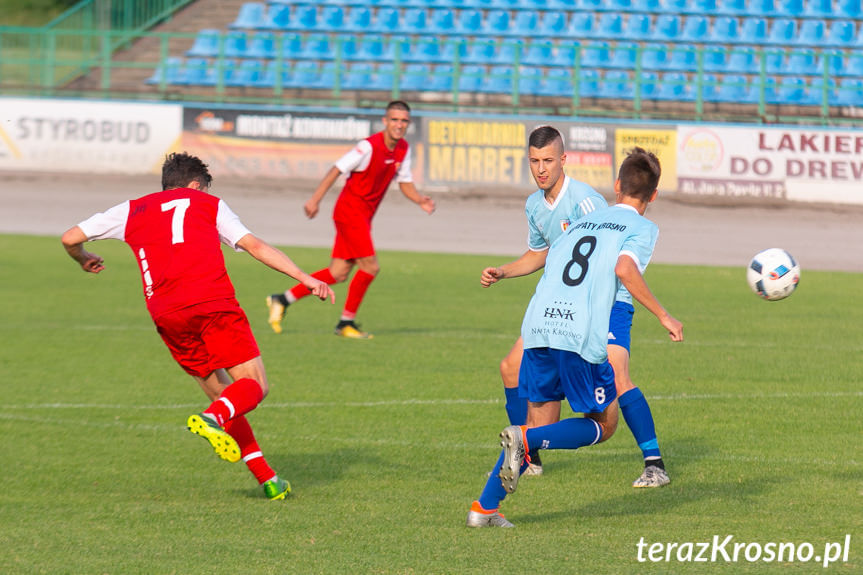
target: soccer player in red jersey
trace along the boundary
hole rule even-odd
[[[118,239],[131,246],[140,267],[146,304],[159,334],[180,366],[195,379],[212,402],[202,413],[189,416],[187,423],[190,431],[207,439],[221,458],[233,462],[243,459],[270,499],[284,499],[291,489],[289,482],[278,476],[265,460],[245,415],[256,407],[268,393],[268,383],[260,353],[246,316],[235,298],[234,289],[226,270],[220,243],[245,251],[264,264],[301,282],[309,291],[322,300],[336,300],[329,286],[305,273],[285,254],[251,233],[223,200],[208,193],[212,179],[205,164],[197,157],[182,153],[168,155],[162,169],[162,191],[124,202],[91,217],[66,231],[61,238],[67,252],[86,272],[98,273],[105,269],[102,257],[83,249],[84,242],[105,239]]]
[[[358,269],[349,286],[345,306],[335,331],[337,335],[350,338],[370,338],[370,334],[360,331],[355,322],[357,311],[369,286],[379,272],[379,266],[371,236],[372,220],[391,182],[395,177],[402,193],[430,215],[436,207],[432,198],[418,193],[411,177],[409,145],[404,137],[410,122],[410,108],[404,101],[393,101],[388,104],[383,118],[384,130],[361,141],[329,170],[305,205],[304,210],[309,219],[316,217],[322,199],[341,174],[350,173],[334,208],[333,216],[336,234],[329,267],[316,271],[312,276],[328,284],[341,283],[347,279],[355,265]],[[268,296],[269,322],[275,333],[282,333],[281,321],[289,305],[310,293],[304,285],[300,284],[287,291]]]

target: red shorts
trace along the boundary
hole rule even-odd
[[[154,319],[158,332],[179,365],[189,374],[203,378],[220,368],[230,368],[258,357],[260,352],[245,314],[235,299],[223,299],[203,303],[160,316]]]
[[[334,220],[336,234],[331,257],[339,259],[350,260],[376,255],[371,235],[371,221],[358,217],[347,220]]]

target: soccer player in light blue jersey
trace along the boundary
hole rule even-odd
[[[606,205],[605,200],[589,186],[562,176],[565,157],[562,138],[556,129],[544,126],[532,132],[529,154],[532,173],[540,189],[528,198],[526,212],[529,226],[528,251],[517,260],[499,267],[482,270],[481,283],[486,288],[501,279],[529,274],[543,267],[548,248],[563,232],[569,224],[583,215]],[[608,337],[609,360],[613,368],[621,412],[642,453],[644,467],[641,474],[633,483],[633,487],[662,487],[670,482],[660,451],[652,413],[643,392],[631,381],[629,366],[631,333],[634,310],[630,293],[621,284],[611,313]],[[520,337],[499,366],[505,390],[507,414],[512,425],[527,424],[532,427],[554,423],[560,419],[559,401],[542,406],[529,406],[523,389],[519,390],[519,372],[523,351],[523,342]],[[541,475],[543,470],[539,456],[536,452],[529,454],[530,463],[526,475]],[[662,170],[657,162],[657,179]],[[555,141],[560,144],[560,151],[554,145]]]
[[[607,440],[615,431],[618,418],[618,405],[614,374],[607,357],[609,318],[621,283],[667,329],[672,341],[683,341],[683,324],[668,313],[652,293],[641,275],[652,255],[658,231],[656,225],[643,217],[647,207],[656,197],[660,170],[656,156],[636,147],[622,163],[615,186],[617,205],[592,212],[571,225],[563,236],[551,246],[547,255],[545,269],[524,317],[521,333],[525,348],[521,371],[531,404],[545,405],[566,398],[573,411],[586,414],[583,418],[575,417],[538,427],[511,425],[500,433],[503,450],[478,500],[473,503],[467,517],[468,527],[513,527],[497,510],[507,494],[515,492],[519,478],[529,464],[528,455],[531,449],[575,449]]]
[[[529,137],[528,161],[531,173],[539,189],[530,195],[526,201],[525,209],[528,225],[527,251],[516,260],[503,265],[484,269],[481,278],[481,283],[485,288],[502,279],[527,275],[544,267],[549,247],[562,235],[570,224],[585,214],[607,206],[606,200],[590,186],[565,176],[563,168],[566,158],[562,135],[552,126],[541,126],[532,131]],[[500,372],[504,385],[507,415],[512,425],[531,424],[526,393],[519,391],[519,371],[523,349],[521,336],[500,364]],[[541,475],[542,467],[538,453],[531,453],[531,462],[526,473],[530,475]]]

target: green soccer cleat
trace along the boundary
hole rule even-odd
[[[190,432],[203,437],[208,440],[218,456],[224,460],[231,462],[236,462],[240,460],[241,456],[241,452],[239,447],[235,440],[227,433],[212,419],[203,413],[190,416],[187,421],[187,426]]]
[[[264,492],[268,499],[273,500],[284,500],[291,492],[291,486],[289,482],[276,476],[275,478],[266,482],[262,485]]]

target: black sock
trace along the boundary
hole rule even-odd
[[[655,466],[661,469],[665,470],[664,462],[660,457],[659,459],[655,459],[645,460],[645,467],[651,466]]]
[[[287,299],[283,292],[282,294],[273,294],[272,298],[279,302],[279,303],[285,307],[287,307],[291,304],[287,301]]]
[[[353,320],[340,320],[336,327],[336,329],[340,329],[346,326],[351,326],[356,328],[356,327]]]
[[[539,453],[539,450],[531,450],[529,453],[530,463],[537,466],[542,466],[542,464]]]

